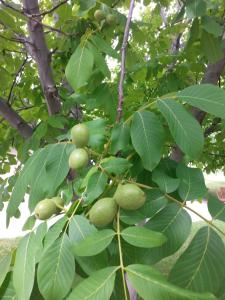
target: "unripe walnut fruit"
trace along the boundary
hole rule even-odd
[[[106,17],[106,23],[111,26],[116,24],[117,22],[117,18],[112,14],[108,14]]]
[[[55,203],[50,199],[44,199],[37,204],[35,208],[35,214],[36,218],[41,220],[45,220],[49,219],[52,215],[56,213],[57,209]]]
[[[77,148],[81,148],[87,146],[89,139],[89,131],[88,127],[84,124],[76,124],[71,130],[71,136],[73,144],[75,144]]]
[[[95,19],[99,22],[105,19],[106,16],[105,15],[104,11],[100,10],[96,10],[94,14]]]
[[[139,187],[134,184],[126,184],[124,185],[119,185],[114,195],[114,198],[117,204],[122,208],[126,210],[135,210],[139,208],[144,205],[146,199],[146,195],[145,194]]]
[[[108,198],[110,197],[106,198],[103,198],[97,201],[92,207],[89,213],[89,216],[91,223],[99,227],[102,227],[107,225],[112,222],[117,212],[117,205],[113,198]]]
[[[89,158],[88,155],[87,151],[79,148],[72,151],[69,157],[69,167],[74,170],[78,170],[83,168],[87,166]]]
[[[50,199],[55,203],[56,207],[56,212],[59,213],[62,209],[59,207],[64,207],[64,200],[60,197],[54,197]]]

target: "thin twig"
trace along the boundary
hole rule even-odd
[[[10,90],[7,101],[7,103],[11,104],[10,103],[10,102],[12,95],[13,90],[17,83],[17,80],[20,75],[24,69],[26,62],[27,64],[28,56],[26,56],[23,62],[16,73],[12,84]]]
[[[65,0],[61,2],[56,5],[50,9],[43,12],[41,12],[38,14],[32,14],[33,17],[42,16],[46,16],[44,15],[49,14],[51,13],[57,9],[61,6],[67,3],[68,1],[69,0]]]
[[[120,122],[122,115],[123,107],[124,95],[123,88],[123,84],[125,76],[125,67],[126,53],[126,49],[128,41],[130,29],[131,19],[132,21],[132,16],[134,8],[135,0],[131,0],[130,5],[129,12],[126,23],[124,34],[123,41],[121,49],[121,68],[119,84],[118,89],[118,99],[117,118],[117,122]]]
[[[27,18],[31,19],[37,23],[42,25],[44,27],[49,29],[50,30],[66,36],[72,36],[73,34],[68,33],[64,32],[59,29],[57,29],[49,25],[42,23],[42,21],[41,20],[37,20],[37,18],[32,15],[28,14],[23,10],[18,9],[5,2],[4,0],[0,0],[0,1],[4,6],[13,10]]]

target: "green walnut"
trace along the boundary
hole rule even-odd
[[[146,195],[145,194],[139,187],[134,184],[126,184],[124,185],[119,185],[114,195],[114,198],[117,204],[122,208],[126,210],[135,210],[139,208],[144,205],[146,199]]]
[[[69,167],[74,170],[79,170],[87,166],[89,158],[88,155],[87,151],[79,148],[72,151],[69,157]]]
[[[57,209],[57,208],[54,202],[50,199],[44,199],[37,204],[35,208],[35,214],[36,218],[41,220],[45,220],[49,219],[52,215],[56,213]]]
[[[90,222],[96,226],[101,227],[105,226],[112,222],[117,212],[117,205],[114,199],[112,198],[102,198],[95,203],[90,210],[89,214]]]
[[[71,136],[73,144],[75,144],[77,148],[82,148],[86,146],[87,146],[89,139],[89,131],[88,127],[84,124],[76,124],[71,130]]]
[[[59,207],[62,207],[63,209],[64,205],[64,200],[60,197],[54,197],[50,199],[55,203],[56,207],[56,212],[59,213],[61,212],[59,211],[63,210]]]
[[[111,14],[108,14],[106,17],[106,23],[111,26],[115,25],[117,23],[117,19],[115,15]]]
[[[104,11],[100,10],[96,10],[94,14],[95,19],[99,22],[105,19],[106,15],[105,15]]]

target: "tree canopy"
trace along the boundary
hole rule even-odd
[[[5,179],[0,178],[0,210],[7,204],[7,225],[12,217],[20,217],[19,206],[28,193],[30,215],[23,228],[30,231],[21,241],[16,252],[15,263],[10,255],[0,262],[5,271],[0,276],[0,299],[16,296],[19,300],[38,299],[54,300],[69,299],[128,299],[127,281],[143,299],[224,299],[225,261],[225,248],[220,236],[225,234],[215,223],[216,218],[225,222],[224,203],[215,196],[208,195],[202,171],[224,170],[225,106],[224,74],[225,62],[224,22],[225,4],[223,0],[154,0],[104,0],[64,0],[27,0],[11,2],[0,0],[0,146],[0,174],[8,173],[11,167],[15,166],[15,174]],[[207,196],[210,200],[208,206],[213,221],[202,218],[207,225],[197,232],[187,249],[176,262],[167,280],[152,265],[177,251],[188,237],[191,227],[191,220],[185,209],[187,200],[201,199]],[[36,219],[45,220],[59,214],[60,218],[48,231],[46,221],[35,227]],[[10,264],[14,267],[11,273]]]

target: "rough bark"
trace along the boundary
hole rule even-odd
[[[47,104],[49,115],[53,115],[59,113],[61,105],[57,89],[54,82],[51,66],[51,55],[47,47],[44,34],[43,27],[41,23],[41,19],[38,0],[23,0],[24,8],[24,12],[29,15],[38,15],[34,18],[29,18],[27,23],[28,27],[29,37],[27,47],[29,53],[35,61],[37,65],[38,69],[39,76],[41,84],[45,98]]]
[[[24,119],[19,116],[17,112],[15,112],[1,97],[0,100],[0,113],[4,119],[8,121],[12,127],[13,127],[18,130],[22,137],[26,138],[24,139],[31,137],[31,136],[33,132],[33,128],[28,124],[24,121]]]
[[[225,67],[225,51],[224,53],[224,57],[220,60],[217,62],[213,64],[208,64],[206,71],[202,80],[202,83],[207,83],[217,85],[220,77]],[[206,116],[206,113],[201,110],[197,108],[192,108],[191,111],[192,115],[197,119],[201,125]],[[176,161],[179,162],[181,161],[184,155],[177,145],[176,145],[171,154],[171,159]]]

